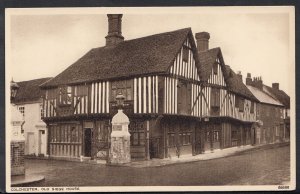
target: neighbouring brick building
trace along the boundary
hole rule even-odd
[[[286,111],[286,106],[273,95],[271,95],[270,90],[271,88],[263,84],[263,80],[259,77],[254,77],[252,80],[250,72],[247,74],[246,83],[247,87],[260,102],[257,107],[257,119],[262,121],[263,125],[256,131],[257,144],[280,142],[284,141],[288,139],[289,134],[289,130],[285,127],[284,123]]]
[[[55,77],[44,83],[41,87],[44,91],[43,102],[43,120],[47,124],[48,134],[47,154],[51,157],[69,159],[78,159],[82,157],[88,157],[92,159],[106,159],[110,143],[111,123],[112,116],[116,113],[116,95],[122,93],[125,97],[126,106],[124,111],[129,118],[130,145],[131,157],[143,159],[174,157],[185,154],[195,155],[214,150],[255,143],[255,130],[253,126],[256,121],[257,105],[258,101],[229,66],[226,66],[220,48],[209,49],[209,33],[205,32],[196,33],[197,46],[190,28],[182,29],[125,41],[121,31],[121,14],[108,14],[108,33],[105,46],[92,49],[77,61]]]
[[[37,79],[19,82],[12,82],[17,86],[15,92],[16,90],[15,96],[11,97],[11,103],[22,115],[25,122],[22,127],[22,133],[25,139],[25,155],[36,155],[34,156],[42,155],[46,155],[47,139],[47,135],[46,124],[42,120],[43,110],[42,103],[43,103],[42,99],[43,93],[39,86],[46,81],[51,78],[40,78],[42,79]]]
[[[271,87],[265,85],[263,86],[263,90],[274,98],[281,102],[284,106],[283,113],[283,123],[279,124],[281,125],[280,127],[284,129],[284,139],[285,141],[289,141],[290,139],[290,98],[284,91],[279,89],[279,83],[272,83],[272,87]]]

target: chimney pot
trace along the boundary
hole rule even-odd
[[[251,73],[247,73],[247,78],[251,78]]]
[[[279,90],[279,83],[272,83],[272,88],[278,90]]]
[[[209,44],[210,34],[207,32],[198,32],[200,33],[196,33],[195,36],[195,37],[197,41],[197,46],[198,52],[200,52],[205,51],[209,49]]]
[[[107,14],[108,20],[108,35],[104,38],[106,38],[106,46],[113,46],[123,41],[124,41],[124,37],[122,35],[122,31],[121,27],[122,21],[122,14]]]

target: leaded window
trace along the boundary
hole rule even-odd
[[[132,79],[130,80],[125,80],[112,82],[111,87],[111,101],[116,101],[116,96],[121,93],[125,98],[125,100],[133,100],[133,81]]]
[[[70,105],[72,102],[72,90],[71,86],[63,86],[59,88],[59,103],[62,105]]]
[[[130,142],[132,146],[141,146],[145,144],[145,139],[144,126],[143,122],[133,121],[129,123],[129,131],[131,135],[130,138]]]

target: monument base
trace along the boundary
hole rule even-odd
[[[130,136],[124,136],[122,137],[111,137],[111,148],[109,154],[109,163],[112,164],[121,164],[128,163],[131,161],[130,150]]]

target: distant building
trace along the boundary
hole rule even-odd
[[[92,49],[73,64],[54,78],[44,83],[41,87],[45,92],[43,101],[44,113],[43,120],[47,123],[48,135],[48,142],[47,153],[52,157],[68,159],[77,159],[84,157],[93,159],[106,158],[110,143],[111,119],[116,112],[116,95],[122,93],[125,97],[126,107],[124,111],[130,119],[129,130],[131,135],[130,144],[131,157],[142,159],[174,157],[185,154],[194,155],[217,149],[221,149],[255,143],[255,130],[253,126],[256,121],[256,106],[258,101],[243,83],[239,75],[233,72],[225,63],[220,48],[209,49],[209,33],[205,32],[196,33],[197,47],[191,29],[187,28],[178,30],[125,41],[121,31],[121,14],[108,14],[108,33],[105,46]]]
[[[247,87],[260,102],[257,109],[257,119],[263,122],[263,124],[260,129],[257,130],[256,133],[257,144],[281,142],[289,139],[289,130],[285,124],[285,120],[287,117],[287,106],[279,100],[272,94],[275,90],[263,84],[263,80],[259,77],[254,77],[252,80],[250,72],[247,74],[246,83]]]
[[[42,92],[39,87],[41,84],[50,79],[51,78],[41,78],[43,79],[38,79],[26,81],[18,82],[11,82],[11,85],[14,89],[14,95],[12,91],[11,100],[11,105],[17,108],[17,109],[22,115],[25,122],[22,127],[22,133],[25,138],[25,155],[46,155],[47,135],[46,124],[42,120],[43,111],[42,104]]]
[[[284,105],[283,116],[283,125],[281,122],[281,126],[282,124],[284,128],[284,139],[287,141],[291,140],[290,139],[290,98],[284,91],[279,89],[279,83],[272,83],[272,87],[271,87],[264,85],[263,88],[264,91],[269,94],[273,97],[277,99],[279,101]]]

